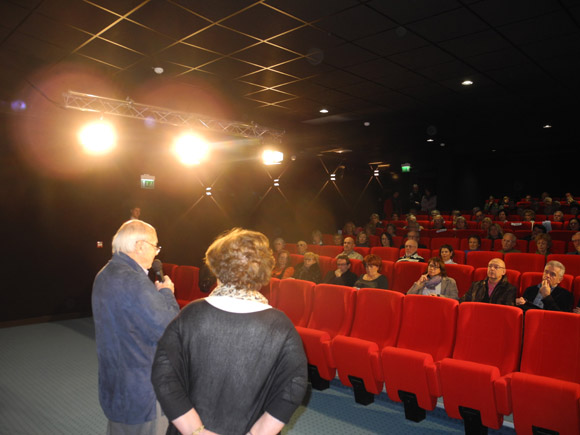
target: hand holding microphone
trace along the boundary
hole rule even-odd
[[[159,259],[155,259],[152,265],[152,269],[154,273],[156,278],[155,285],[158,291],[164,288],[170,289],[174,294],[174,285],[172,281],[169,277],[164,275],[161,261]]]

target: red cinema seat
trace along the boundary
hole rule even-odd
[[[369,238],[369,243],[371,248],[380,246],[380,236],[378,235],[370,235]],[[376,231],[382,233],[383,230],[378,228],[377,227]]]
[[[387,278],[388,284],[389,289],[392,289],[394,280],[394,265],[395,263],[391,261],[387,261],[383,260],[379,272]]]
[[[580,314],[565,313],[541,310],[532,310],[526,313],[523,348],[520,371],[512,374],[510,386],[514,426],[518,434],[531,434],[535,427],[538,434],[549,434],[558,433],[562,435],[572,434],[577,435],[580,431]]]
[[[351,271],[354,273],[358,276],[362,275],[366,272],[365,267],[362,260],[354,259],[350,259],[351,265]]]
[[[271,278],[269,283],[262,287],[260,291],[268,300],[270,305],[273,307],[277,307],[277,299],[280,279],[276,278]]]
[[[175,269],[174,274],[175,297],[181,309],[190,302],[197,299],[207,296],[207,294],[202,294],[199,289],[199,268],[194,266],[180,265]]]
[[[572,237],[576,232],[577,231],[563,230],[554,230],[549,233],[553,241],[554,240],[560,240],[568,242],[570,241]],[[567,227],[567,224],[564,226]]]
[[[504,253],[504,259],[507,269],[517,270],[522,273],[527,272],[543,272],[546,260],[545,256],[539,254],[523,253]]]
[[[366,247],[354,247],[354,250],[363,256],[363,259],[367,254],[368,256],[372,248]]]
[[[553,231],[554,230],[562,230],[563,228],[563,222],[556,222],[552,221],[550,223]]]
[[[457,264],[448,264],[444,266],[446,267],[447,275],[455,280],[457,285],[459,299],[468,291],[470,287],[473,282],[473,278],[474,270],[473,266]]]
[[[521,275],[520,284],[518,293],[518,297],[522,296],[524,292],[528,287],[537,285],[541,283],[543,276],[543,272],[526,272]],[[565,274],[559,286],[568,290],[572,293],[574,277],[571,275]]]
[[[576,276],[574,279],[573,283],[573,287],[574,300],[573,307],[578,307],[578,304],[580,300],[580,276]]]
[[[308,361],[309,378],[314,388],[319,389],[328,388],[330,380],[335,377],[336,367],[332,357],[330,348],[332,339],[337,335],[349,335],[353,319],[356,293],[355,289],[350,287],[327,284],[319,284],[315,286],[312,312],[307,327],[296,326],[296,329],[302,339]]]
[[[356,309],[352,329],[349,336],[337,335],[332,343],[331,349],[340,380],[343,384],[354,388],[356,402],[365,405],[374,402],[374,396],[382,391],[383,385],[383,378],[380,360],[380,352],[383,347],[395,345],[400,327],[402,311],[405,296],[397,292],[374,289],[362,289],[357,292]]]
[[[405,239],[401,236],[396,235],[398,236],[393,236],[393,247],[397,247],[402,245],[404,240]]]
[[[394,262],[398,260],[400,251],[399,248],[391,247],[371,247],[371,253],[380,257],[381,259]]]
[[[440,362],[439,376],[446,412],[451,418],[464,419],[465,433],[483,433],[482,426],[499,429],[503,421],[503,414],[508,415],[512,412],[509,406],[507,382],[503,377],[517,370],[519,365],[523,322],[523,312],[520,308],[500,305],[467,302],[460,305],[457,322],[456,340],[452,358],[445,358]]]
[[[292,254],[297,254],[298,252],[296,243],[286,243],[285,246],[285,250]]]
[[[313,282],[293,279],[279,280],[278,285],[276,308],[285,313],[295,326],[300,326],[305,327],[308,323],[311,314],[313,301],[314,289],[315,285]]]
[[[175,269],[177,268],[177,265],[176,264],[168,263],[162,263],[162,266],[163,274],[169,276],[169,278],[173,281]]]
[[[316,254],[320,255],[320,249],[321,245],[312,244],[308,244],[308,252],[312,252]]]
[[[323,245],[332,245],[334,240],[334,235],[332,234],[323,234],[322,237]]]
[[[336,270],[336,260],[333,258],[325,256],[319,256],[319,264],[321,271],[321,275],[322,279],[324,279],[327,273],[332,270]]]
[[[459,250],[460,239],[453,237],[439,237],[435,238],[431,238],[431,250],[436,250],[438,251],[441,246],[445,244],[451,245],[452,246],[454,250]]]
[[[295,254],[290,254],[290,266],[294,267],[298,264],[304,261],[304,257],[303,255]]]
[[[483,267],[487,268],[488,264],[492,259],[497,258],[503,259],[503,254],[501,253],[490,251],[471,251],[467,253],[465,261],[467,265],[473,266],[475,269]]]
[[[506,269],[506,275],[509,283],[510,283],[516,287],[516,292],[518,288],[519,289],[521,274],[520,272],[516,270]],[[474,281],[479,281],[484,280],[487,276],[487,267],[483,268],[479,268],[475,269],[473,277]]]
[[[551,253],[556,254],[565,254],[566,252],[566,242],[558,240],[553,240],[551,250],[550,248]],[[537,249],[536,242],[535,240],[531,240],[529,243],[528,250],[529,253],[535,253]]]
[[[404,403],[406,418],[415,421],[420,421],[425,418],[426,410],[433,410],[441,393],[437,376],[437,362],[452,355],[458,307],[458,301],[452,299],[417,295],[408,295],[404,298],[402,321],[396,347],[388,346],[382,349],[381,358],[384,379],[388,396],[392,400]]]
[[[517,221],[513,222],[507,222],[504,226],[504,230],[506,230],[505,232],[515,231],[520,230],[532,230],[532,224],[531,222],[523,221]]]
[[[562,263],[566,269],[566,273],[576,276],[580,276],[580,255],[572,255],[552,254],[548,256],[547,261],[551,261],[553,260],[558,261]]]
[[[396,291],[406,294],[408,290],[412,287],[413,283],[419,279],[420,275],[425,273],[427,269],[427,263],[409,262],[396,262],[394,265],[394,283],[389,282],[389,287]]]
[[[319,255],[334,258],[338,255],[344,251],[343,246],[327,245],[321,245],[319,251]]]
[[[480,250],[483,251],[491,251],[493,245],[492,240],[484,238],[482,238],[481,241],[481,245]],[[469,240],[469,235],[464,238],[460,239],[460,249],[464,251],[468,250],[469,248],[468,242]]]

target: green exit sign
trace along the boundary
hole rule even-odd
[[[155,185],[155,176],[146,174],[142,174],[144,175],[141,175],[141,188],[144,189],[154,189]]]
[[[401,169],[403,173],[408,172],[410,172],[411,168],[411,165],[409,163],[405,163],[401,165]]]

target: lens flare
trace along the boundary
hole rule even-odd
[[[87,125],[80,130],[78,137],[79,141],[84,148],[85,152],[94,155],[100,155],[108,153],[116,146],[116,135],[114,127],[110,123],[103,121],[98,121]]]
[[[209,146],[206,141],[199,136],[191,134],[186,134],[176,139],[174,146],[174,152],[181,163],[188,166],[197,165],[206,159],[207,159],[209,152]]]

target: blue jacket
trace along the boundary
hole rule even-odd
[[[157,343],[169,323],[180,311],[174,296],[170,289],[165,288],[158,291],[139,264],[124,253],[116,253],[103,269],[96,276],[93,287],[92,300],[92,307],[96,333],[96,340],[99,371],[99,398],[102,409],[109,420],[126,424],[139,424],[155,419],[156,397],[150,380],[152,365]]]

